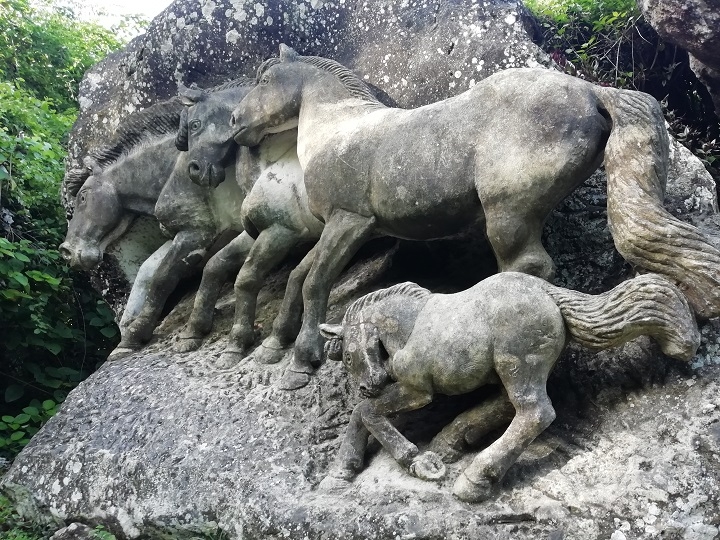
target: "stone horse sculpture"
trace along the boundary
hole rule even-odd
[[[296,153],[296,130],[290,130],[272,137],[256,148],[241,147],[239,156],[234,160],[239,148],[232,138],[235,130],[229,125],[228,99],[221,93],[186,88],[180,96],[184,104],[178,137],[178,147],[186,152],[190,178],[205,189],[215,188],[225,179],[224,172],[231,159],[237,163],[236,178],[246,195],[236,218],[245,231],[215,255],[206,266],[189,321],[181,335],[180,345],[185,351],[196,347],[211,328],[214,308],[222,284],[232,275],[237,274],[234,287],[236,300],[235,319],[226,349],[221,358],[223,364],[235,363],[244,357],[254,338],[254,323],[257,297],[267,275],[294,248],[304,242],[317,242],[324,225],[309,211],[302,173]],[[302,284],[313,260],[312,250],[291,274],[283,303],[273,325],[273,332],[253,354],[253,358],[260,363],[274,363],[281,359],[287,347],[294,341],[301,324],[302,306]]]
[[[59,250],[71,264],[88,270],[98,265],[107,246],[124,234],[134,217],[140,214],[155,216],[171,239],[156,251],[143,265],[134,283],[121,324],[121,342],[111,356],[116,358],[140,347],[150,339],[163,305],[182,277],[197,269],[220,234],[228,230],[242,231],[241,205],[254,178],[241,185],[236,182],[225,182],[219,190],[198,186],[189,179],[200,174],[189,155],[176,147],[188,145],[178,128],[188,97],[162,102],[130,116],[121,123],[109,144],[90,153],[86,160],[87,169],[70,171],[65,183],[65,197],[73,200],[71,217],[66,238]],[[253,85],[252,81],[240,79],[213,89],[214,103],[225,103],[225,110],[216,117],[207,117],[201,126],[211,133],[226,125],[231,108]],[[223,160],[223,166],[211,172],[217,181],[226,176],[235,178],[235,155]],[[205,286],[224,271],[221,250],[208,266]],[[242,234],[239,241],[249,251],[253,239]],[[256,165],[260,171],[273,166],[270,160]],[[199,298],[207,298],[206,289],[201,288]],[[249,167],[242,163],[241,168],[246,171]],[[214,300],[208,308],[212,314]],[[275,170],[279,177],[284,173],[280,170]]]
[[[279,58],[268,59],[257,71],[258,85],[242,100],[233,114],[238,144],[255,146],[268,134],[298,127],[298,155],[304,172],[310,210],[325,223],[313,265],[303,287],[304,317],[291,368],[305,378],[321,358],[322,340],[317,330],[325,316],[331,283],[360,246],[375,234],[422,240],[452,236],[468,228],[483,227],[502,271],[519,271],[550,279],[554,264],[540,242],[544,221],[552,209],[604,161],[608,175],[608,217],[616,248],[628,261],[677,282],[699,317],[720,316],[720,253],[693,227],[674,218],[662,206],[667,167],[668,137],[657,101],[643,93],[602,87],[547,69],[515,69],[497,73],[456,97],[412,110],[384,107],[357,76],[336,62],[323,58],[300,55],[282,44]]]
[[[556,287],[539,278],[522,273],[508,272],[494,275],[465,291],[454,294],[434,294],[409,282],[367,295],[350,305],[340,325],[320,325],[320,330],[328,340],[329,357],[336,359],[338,351],[365,399],[354,408],[336,463],[320,487],[335,488],[344,485],[361,469],[369,433],[405,468],[420,479],[438,479],[446,472],[440,457],[432,451],[422,453],[391,424],[387,416],[420,408],[432,401],[435,393],[454,395],[466,393],[484,385],[501,383],[506,394],[459,416],[450,430],[460,440],[471,430],[484,435],[512,420],[504,434],[475,458],[454,483],[455,496],[472,502],[486,499],[524,449],[555,419],[555,412],[546,392],[547,377],[569,339],[596,350],[619,345],[642,334],[656,338],[665,354],[686,361],[693,356],[701,340],[693,314],[683,294],[665,278],[654,274],[642,275],[623,283],[609,292],[594,296]]]

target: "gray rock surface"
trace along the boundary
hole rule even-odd
[[[638,4],[645,17],[662,38],[690,52],[690,67],[702,83],[706,86],[712,97],[717,115],[720,116],[720,1],[714,0],[638,0]]]
[[[479,505],[461,503],[450,494],[452,483],[473,455],[449,467],[449,475],[441,485],[409,478],[388,454],[376,449],[350,491],[330,496],[316,490],[338,448],[348,415],[358,400],[341,365],[327,362],[308,386],[295,393],[280,392],[273,386],[290,359],[270,367],[247,362],[225,372],[215,367],[233,318],[232,286],[219,302],[216,328],[200,351],[184,355],[170,353],[173,336],[188,317],[193,298],[185,297],[159,327],[155,341],[141,353],[105,365],[72,393],[58,414],[34,438],[2,480],[2,488],[25,515],[55,531],[73,522],[102,523],[120,538],[337,539],[574,539],[717,538],[720,524],[720,324],[714,320],[703,327],[703,345],[689,366],[665,359],[649,341],[639,339],[621,348],[594,355],[573,346],[562,356],[547,386],[559,417],[507,473],[499,498]],[[517,2],[404,0],[398,2],[331,0],[273,2],[179,0],[153,22],[148,33],[89,72],[82,88],[81,115],[71,140],[71,167],[87,148],[101,140],[123,115],[175,93],[177,82],[209,86],[240,74],[250,75],[259,61],[276,52],[279,41],[294,45],[301,53],[326,55],[341,61],[387,91],[403,106],[419,105],[453,95],[499,68],[545,61],[526,36]],[[592,293],[608,289],[633,272],[614,249],[606,224],[604,176],[599,172],[551,215],[543,239],[558,267],[557,284]],[[466,288],[494,270],[488,251],[471,241],[460,248],[447,242],[403,244],[381,282],[372,281],[389,263],[385,253],[356,264],[334,290],[328,320],[338,322],[348,302],[374,289],[409,279],[440,293]],[[668,189],[667,209],[696,225],[719,246],[720,224],[714,184],[695,159],[678,149],[684,163]],[[454,414],[483,396],[472,395],[465,399],[447,399],[404,418],[402,431],[422,448]],[[274,274],[259,295],[257,334],[268,335],[291,265]],[[104,287],[120,310],[127,271],[112,263]],[[139,244],[129,239],[129,253],[139,253]],[[488,23],[478,14],[495,13]]]

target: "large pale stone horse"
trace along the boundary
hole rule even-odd
[[[601,87],[546,69],[517,69],[497,73],[456,97],[410,111],[383,106],[356,75],[332,60],[302,56],[282,45],[280,57],[268,60],[258,69],[258,86],[245,96],[233,114],[237,143],[254,147],[268,134],[298,127],[298,155],[304,172],[310,210],[326,224],[303,293],[305,313],[290,371],[302,385],[323,353],[318,327],[325,317],[330,288],[337,275],[361,245],[374,234],[421,240],[452,236],[470,227],[483,227],[502,271],[520,271],[549,279],[554,273],[553,263],[540,242],[543,223],[550,211],[604,161],[608,172],[608,222],[618,251],[632,263],[675,280],[699,317],[720,316],[720,254],[697,229],[672,217],[662,206],[667,167],[668,137],[658,103],[647,94]]]
[[[622,283],[611,291],[595,296],[556,287],[537,277],[508,271],[491,277],[465,291],[454,294],[434,294],[409,282],[367,295],[349,306],[341,325],[320,325],[321,332],[328,338],[329,358],[342,359],[365,398],[353,411],[336,462],[321,487],[336,489],[345,486],[362,467],[369,434],[373,435],[398,462],[412,474],[423,479],[437,479],[444,475],[443,455],[431,450],[457,447],[460,441],[478,438],[510,422],[509,426],[499,439],[480,453],[457,479],[453,492],[462,500],[477,501],[488,498],[507,471],[525,449],[555,419],[555,412],[546,391],[547,378],[567,341],[572,340],[596,350],[617,346],[643,334],[656,338],[665,354],[688,361],[699,347],[700,335],[692,312],[683,294],[664,277],[648,273]],[[501,395],[465,412],[439,434],[428,451],[422,453],[396,429],[387,417],[419,408],[431,402],[435,393],[450,395],[464,394],[487,384],[501,384],[504,389]]]

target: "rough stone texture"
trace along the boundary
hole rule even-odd
[[[720,0],[638,0],[638,4],[645,17],[662,38],[683,48],[690,53],[690,67],[699,79],[707,88],[714,102],[716,112],[720,117]]]
[[[273,387],[289,359],[274,367],[249,363],[221,372],[212,364],[223,349],[231,321],[231,287],[218,305],[218,326],[204,347],[188,356],[169,353],[171,337],[160,337],[141,353],[104,366],[72,393],[57,416],[32,440],[3,480],[3,490],[19,503],[22,513],[55,529],[67,522],[102,523],[121,538],[194,538],[267,539],[507,539],[570,538],[580,540],[603,538],[680,538],[710,540],[717,537],[720,520],[720,324],[714,320],[704,326],[701,350],[689,365],[665,359],[649,340],[639,339],[623,347],[594,355],[573,345],[562,356],[547,386],[559,417],[508,472],[498,499],[475,505],[462,503],[450,495],[451,484],[473,455],[449,466],[449,476],[440,485],[409,478],[386,452],[376,449],[349,491],[331,496],[316,490],[336,453],[349,412],[358,400],[340,363],[328,361],[306,388],[290,394]],[[598,174],[554,213],[546,238],[560,271],[558,282],[591,292],[604,290],[630,272],[612,248],[604,213],[602,177]],[[381,283],[368,281],[388,262],[381,255],[355,265],[333,292],[329,320],[338,321],[349,301],[375,288],[411,278],[434,290],[456,290],[474,278],[481,251],[447,261],[441,244],[415,250],[401,249]],[[707,175],[674,179],[668,190],[668,209],[720,239],[716,193]],[[445,399],[403,418],[403,432],[422,449],[452,416],[483,396],[475,394],[465,398]],[[259,299],[258,333],[266,336],[291,263],[269,281]],[[192,298],[185,298],[158,329],[159,336],[169,336],[188,316]],[[689,172],[698,163],[679,148]]]
[[[87,72],[80,89],[80,113],[70,137],[68,168],[78,167],[87,149],[103,143],[122,117],[176,94],[179,83],[209,87],[243,75],[254,77],[258,64],[277,53],[279,44],[285,42],[304,54],[325,56],[339,61],[390,94],[401,107],[414,107],[455,95],[501,68],[548,64],[547,55],[534,45],[524,27],[527,21],[523,5],[515,0],[405,0],[398,2],[383,0],[277,0],[257,2],[248,0],[177,0],[151,23],[146,34],[133,40],[124,50],[114,54]],[[150,235],[145,228],[142,238],[131,231],[110,253],[107,261],[94,280],[120,316],[136,265],[125,253],[140,246],[146,256],[163,241],[157,228]]]
[[[508,472],[498,499],[478,505],[462,504],[450,495],[450,486],[472,455],[449,467],[448,479],[438,485],[409,478],[385,452],[377,450],[350,490],[336,497],[315,490],[336,452],[349,413],[357,400],[340,363],[326,363],[307,387],[295,393],[279,392],[273,385],[289,361],[266,367],[247,362],[222,372],[213,365],[223,349],[232,318],[232,285],[219,303],[216,328],[199,352],[183,355],[169,353],[172,337],[190,313],[192,297],[185,297],[159,327],[155,341],[142,352],[105,366],[73,391],[59,413],[35,437],[2,480],[2,490],[18,503],[21,513],[55,530],[72,522],[101,523],[121,538],[335,539],[572,539],[717,538],[720,524],[720,324],[714,320],[703,327],[703,345],[690,366],[665,359],[651,342],[641,339],[622,348],[595,355],[571,346],[560,360],[547,386],[559,417]],[[524,32],[516,2],[338,0],[273,3],[236,0],[195,2],[180,0],[154,21],[147,34],[89,72],[82,89],[82,112],[71,141],[71,167],[86,147],[98,143],[123,115],[175,93],[177,82],[209,86],[240,74],[251,75],[259,61],[275,53],[281,40],[305,53],[326,55],[344,63],[383,88],[403,106],[421,105],[455,94],[499,68],[544,61]],[[543,239],[558,268],[557,284],[592,293],[606,290],[633,272],[614,249],[607,227],[604,178],[598,172],[551,215]],[[350,301],[373,289],[410,279],[436,292],[451,292],[470,286],[495,269],[491,255],[475,238],[462,243],[402,243],[381,283],[371,281],[389,262],[381,255],[354,266],[331,296],[329,321],[337,322]],[[666,207],[677,216],[693,223],[720,246],[720,221],[713,182],[689,153],[677,148],[680,175],[669,186]],[[452,416],[483,396],[444,400],[404,418],[402,431],[422,448]],[[259,298],[257,333],[267,336],[291,263],[270,278]],[[112,264],[114,281],[104,286],[121,308],[124,273]],[[487,26],[478,13],[496,13]]]

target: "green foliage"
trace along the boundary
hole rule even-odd
[[[77,113],[73,101],[79,79],[86,70],[111,48],[120,45],[109,31],[73,19],[71,13],[45,5],[43,9],[32,9],[26,0],[0,0],[0,22],[4,30],[0,37],[0,327],[2,331],[0,342],[0,415],[0,457],[12,458],[52,414],[68,393],[102,361],[116,342],[118,333],[113,313],[91,288],[86,277],[73,272],[64,264],[57,250],[65,235],[66,221],[59,199],[59,189],[64,173],[65,140]]]
[[[0,496],[0,537],[4,540],[41,540],[43,537],[41,531],[31,524],[22,519],[16,512],[10,501],[4,496]]]
[[[643,77],[642,55],[639,50],[646,47],[639,30],[642,18],[634,0],[528,0],[524,3],[538,19],[542,27],[543,38],[546,48],[552,52],[553,59],[571,73],[598,82],[620,87],[638,87],[638,79]]]
[[[113,34],[96,24],[76,20],[69,11],[47,3],[40,9],[32,7],[28,0],[1,0],[0,5],[0,27],[4,29],[0,36],[0,78],[9,81],[20,81],[35,97],[52,102],[59,111],[74,108],[79,83],[86,70],[121,45]]]

